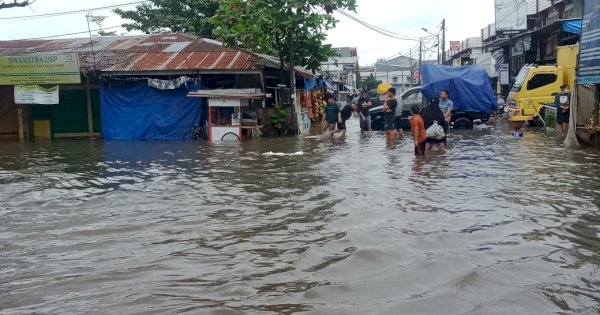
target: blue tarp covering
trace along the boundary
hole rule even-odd
[[[315,78],[311,79],[304,79],[305,90],[313,90],[317,88],[317,79]]]
[[[161,90],[147,86],[147,81],[115,84],[103,83],[100,87],[102,128],[102,138],[106,140],[181,140],[184,134],[200,121],[201,109],[201,99],[187,97],[188,90],[197,90],[197,84],[188,81],[188,87],[184,86],[174,90]]]
[[[334,90],[333,86],[327,81],[316,77],[312,79],[304,79],[305,89],[308,90],[313,90],[323,88]]]
[[[566,21],[563,24],[563,31],[576,34],[581,34],[582,30],[582,21],[583,20],[579,19],[578,20]]]
[[[489,76],[483,68],[476,66],[455,67],[439,65],[423,65],[420,71],[423,83],[422,90],[423,95],[428,99],[438,97],[441,90],[446,88],[450,93],[450,99],[453,101],[455,110],[471,111],[485,113],[489,113],[495,109],[497,105],[496,99]]]

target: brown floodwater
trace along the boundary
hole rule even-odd
[[[346,141],[307,137],[262,139],[247,144],[228,146],[175,142],[104,142],[97,140],[59,140],[51,142],[0,143],[0,313],[7,314],[301,314],[596,314],[600,312],[600,153],[586,149],[570,150],[563,148],[559,139],[529,130],[523,139],[511,137],[501,122],[471,131],[451,133],[448,153],[423,160],[415,159],[411,142],[405,139],[390,147],[381,133],[361,136],[353,120]],[[265,155],[270,152],[292,155]]]

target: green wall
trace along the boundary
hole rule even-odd
[[[59,93],[59,104],[55,105],[32,105],[32,120],[45,120],[50,119],[51,123],[52,134],[59,133],[88,133],[87,108],[87,98],[85,90],[61,90]],[[92,102],[93,124],[94,132],[101,132],[101,117],[99,91],[98,89],[92,89]]]

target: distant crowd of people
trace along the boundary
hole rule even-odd
[[[422,109],[416,105],[412,106],[410,119],[411,131],[414,142],[416,156],[425,156],[436,150],[443,151],[447,144],[447,137],[454,105],[447,90],[442,90],[439,97],[428,100],[426,107]],[[354,112],[359,117],[361,132],[372,132],[370,111],[373,105],[366,92],[363,92],[358,100],[352,104],[342,107],[337,103],[334,95],[325,95],[325,101],[324,114],[322,124],[323,134],[330,133],[330,134],[341,133],[341,138],[346,136],[346,121],[350,119]],[[392,87],[387,91],[383,106],[384,128],[388,142],[392,142],[404,136],[402,128],[396,121],[396,110],[399,105],[396,95],[396,89]]]

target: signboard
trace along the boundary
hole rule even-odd
[[[496,32],[499,36],[513,34],[517,34],[523,31],[527,30],[527,0],[495,0],[495,16]]]
[[[504,58],[504,52],[503,48],[492,52],[492,57],[494,65],[494,68],[496,73],[500,73],[502,65],[503,65],[505,61]]]
[[[38,85],[16,85],[14,88],[14,98],[15,104],[35,104],[48,105],[59,104],[59,89],[58,85],[47,88],[42,87]]]
[[[450,41],[450,50],[455,51],[461,50],[460,49],[460,41]]]
[[[577,79],[577,84],[600,84],[600,6],[597,1],[587,0],[584,3],[584,14],[582,26],[582,32],[579,62],[579,69]]]
[[[501,85],[508,85],[510,84],[509,69],[509,64],[502,64],[500,65],[499,80]]]
[[[353,70],[351,71],[355,70],[356,67],[355,64],[344,64],[343,67],[344,70]]]
[[[28,55],[0,56],[0,85],[20,85],[43,84],[77,84],[81,83],[78,55],[74,53],[66,54],[42,54]]]

